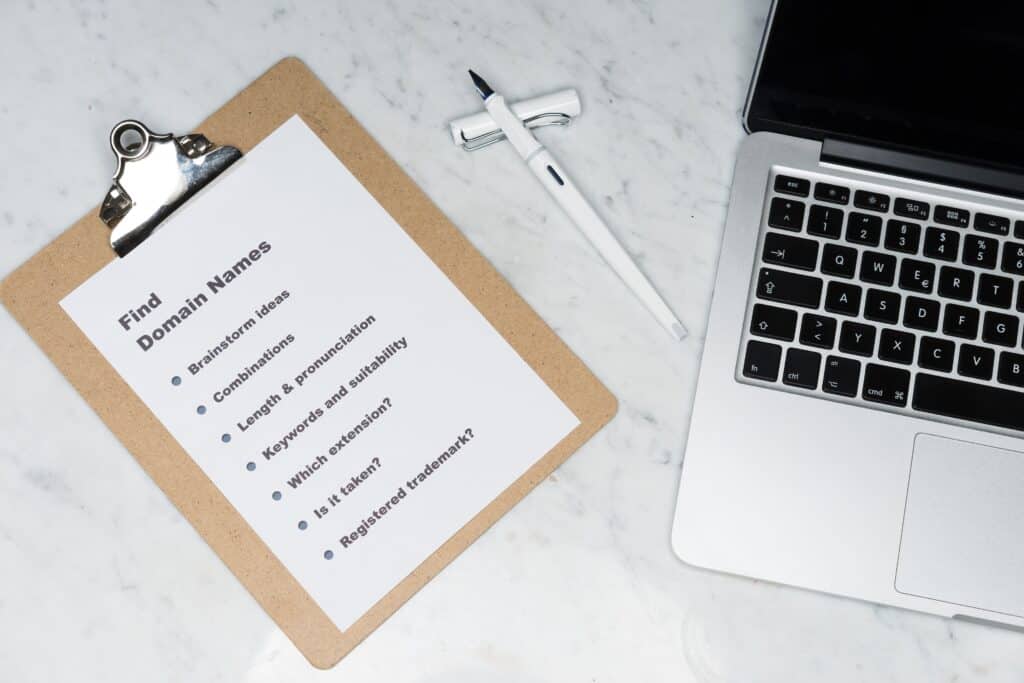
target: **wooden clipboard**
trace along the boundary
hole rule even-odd
[[[253,596],[315,667],[332,667],[611,419],[618,405],[610,393],[358,123],[301,61],[290,57],[277,64],[195,129],[213,139],[239,148],[244,154],[294,114],[298,114],[580,420],[580,425],[422,563],[346,631],[339,630],[59,306],[62,298],[116,257],[109,245],[109,231],[94,209],[0,283],[0,300]]]

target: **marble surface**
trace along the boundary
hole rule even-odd
[[[739,113],[768,5],[767,0],[571,0],[549,3],[252,0],[246,3],[83,0],[71,3],[7,0],[0,4],[0,274],[9,272],[101,199],[113,168],[106,133],[121,117],[139,117],[155,129],[185,132],[277,60],[291,54],[302,57],[403,167],[621,399],[620,413],[610,425],[332,671],[316,672],[297,652],[4,310],[0,315],[0,501],[0,679],[14,681],[417,681],[423,683],[611,681],[1019,681],[1024,674],[1024,636],[700,571],[681,564],[668,548],[670,522],[736,148],[742,136]],[[471,65],[513,99],[574,85],[584,98],[584,115],[573,128],[540,133],[557,157],[561,156],[692,332],[682,344],[674,343],[640,308],[503,145],[470,156],[452,147],[444,123],[479,106],[463,71]]]

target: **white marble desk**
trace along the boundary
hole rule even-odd
[[[471,683],[846,681],[1020,681],[1024,675],[1024,636],[698,571],[679,563],[669,550],[669,528],[734,158],[742,134],[738,116],[768,5],[767,0],[424,2],[83,0],[72,3],[6,0],[0,6],[0,274],[9,272],[101,199],[114,165],[105,140],[111,124],[131,115],[157,129],[185,132],[284,55],[302,57],[401,165],[621,399],[616,420],[332,671],[313,671],[6,312],[0,312],[0,569],[0,681],[288,681]],[[471,155],[453,148],[444,122],[479,106],[464,72],[471,65],[513,99],[574,85],[584,97],[584,115],[573,128],[541,133],[617,230],[692,332],[684,343],[675,345],[619,283],[504,145]]]

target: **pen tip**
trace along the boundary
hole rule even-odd
[[[494,93],[493,89],[487,84],[488,83],[472,70],[470,68],[469,72],[475,88],[480,95],[482,99],[486,100]]]

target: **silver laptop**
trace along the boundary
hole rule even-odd
[[[778,0],[772,9],[743,117],[748,132],[737,162],[671,539],[678,555],[691,565],[930,613],[1024,627],[1024,119],[1019,70],[1024,62],[1024,20],[1016,3],[823,3],[810,0]]]

